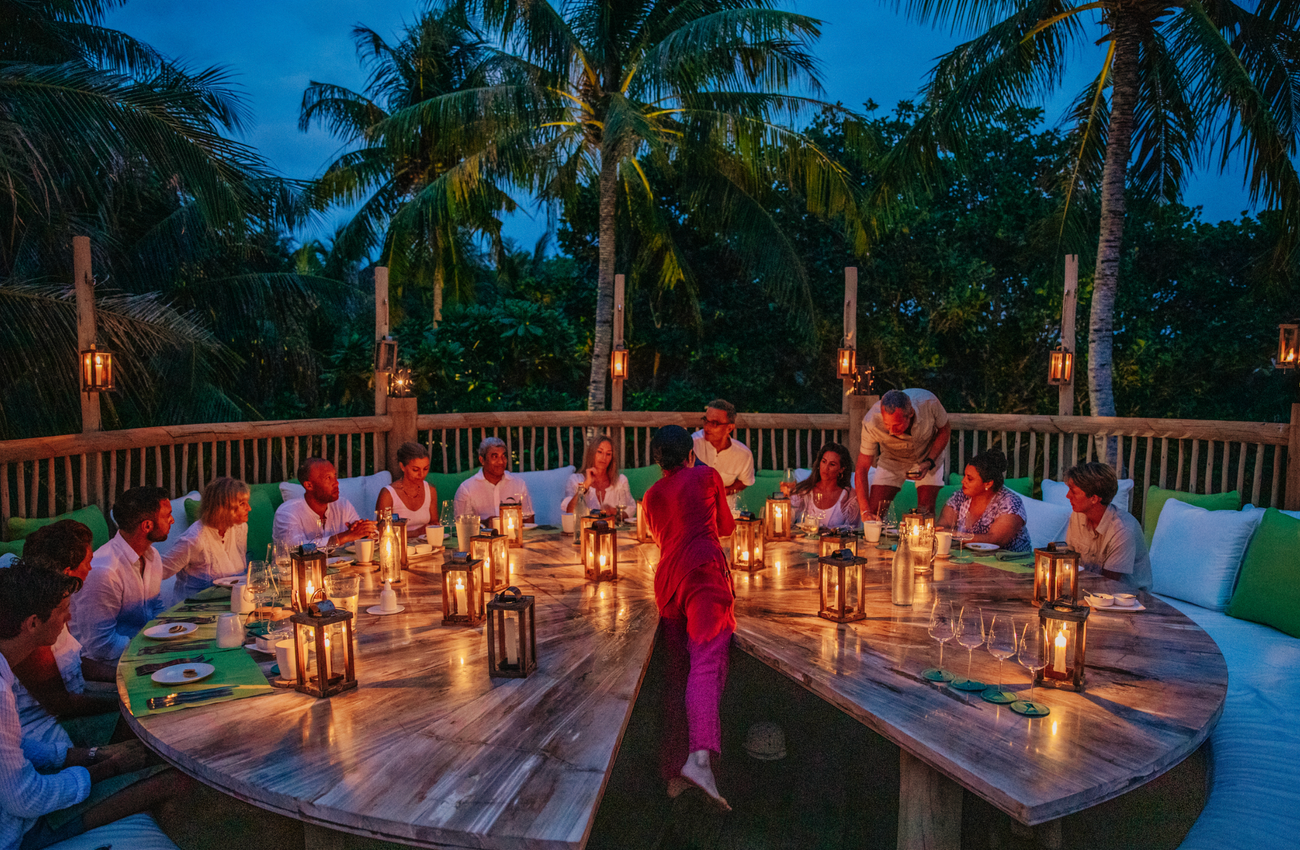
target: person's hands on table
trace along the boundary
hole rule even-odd
[[[358,520],[349,524],[348,529],[333,536],[332,541],[342,546],[360,539],[374,536],[377,529],[375,521],[371,520]]]

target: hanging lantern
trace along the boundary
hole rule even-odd
[[[584,570],[586,579],[590,581],[616,581],[618,577],[617,529],[602,518],[593,523],[583,532]]]
[[[1057,346],[1049,354],[1049,363],[1048,384],[1054,386],[1067,386],[1072,384],[1073,374],[1073,354],[1062,346]]]
[[[621,343],[611,351],[611,377],[618,380],[623,380],[627,378],[628,374],[628,349]]]
[[[522,595],[518,588],[511,586],[493,597],[486,605],[487,613],[488,672],[490,677],[525,678],[536,668],[535,600],[533,596]]]
[[[1059,600],[1044,603],[1039,610],[1040,627],[1043,631],[1043,643],[1047,652],[1047,665],[1036,674],[1036,682],[1042,685],[1081,692],[1085,689],[1086,623],[1090,610],[1088,606],[1078,606]]]
[[[765,513],[765,538],[769,541],[788,541],[793,539],[793,509],[790,500],[784,493],[775,492],[766,500]]]
[[[732,568],[754,573],[764,566],[763,522],[748,511],[741,511],[735,522],[735,526],[732,535]]]
[[[291,602],[293,608],[300,613],[306,611],[315,594],[323,589],[323,581],[327,565],[327,556],[312,544],[303,544],[290,552],[292,575]]]
[[[1033,601],[1035,605],[1059,600],[1071,605],[1077,605],[1079,588],[1078,581],[1080,554],[1054,542],[1049,544],[1044,548],[1034,550],[1034,572]]]
[[[1300,323],[1284,323],[1279,325],[1279,335],[1278,354],[1274,364],[1277,369],[1284,370],[1297,369],[1298,346],[1300,348]]]
[[[864,566],[868,559],[856,557],[849,549],[842,549],[818,559],[820,575],[819,579],[820,601],[818,616],[839,623],[845,623],[864,619]]]
[[[90,349],[81,352],[81,390],[86,393],[111,391],[115,388],[114,379],[113,356],[111,352],[98,350],[92,343]]]
[[[837,378],[844,380],[850,380],[854,378],[857,370],[856,361],[856,349],[847,347],[842,347],[838,349],[837,358]]]
[[[509,583],[509,560],[507,539],[496,529],[485,529],[470,540],[469,554],[471,558],[482,561],[482,583],[485,592],[495,593],[506,588]]]
[[[456,552],[442,565],[442,585],[443,625],[456,624],[476,626],[482,623],[485,617],[483,597],[481,562],[469,557],[468,552]]]
[[[397,368],[397,359],[398,343],[390,336],[386,336],[375,343],[374,372],[393,373]]]
[[[654,541],[648,526],[648,517],[642,502],[637,502],[636,533],[636,540],[640,543],[653,543]]]
[[[858,553],[858,539],[856,533],[848,528],[833,529],[821,528],[819,532],[819,557],[825,557],[841,550],[849,550],[855,557]]]
[[[513,499],[500,503],[499,508],[500,529],[510,548],[519,548],[523,546],[523,508],[521,504]]]
[[[297,677],[294,684],[295,690],[320,698],[326,698],[357,687],[355,666],[352,613],[323,599],[308,605],[304,611],[291,615],[289,619],[293,629],[296,657],[295,661]],[[309,652],[313,657],[312,669],[308,669]]]
[[[411,371],[409,367],[402,367],[389,373],[387,396],[391,398],[406,398],[413,396],[413,387]]]

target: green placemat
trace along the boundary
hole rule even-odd
[[[185,600],[187,602],[209,602],[222,600],[229,601],[231,594],[230,589],[221,587],[213,586],[203,590]]]
[[[1000,570],[1015,574],[1033,574],[1032,552],[1028,559],[1019,561],[1002,561],[991,555],[974,557],[972,562],[996,568]]]
[[[163,685],[153,682],[149,675],[137,676],[133,668],[122,670],[132,713],[138,717],[177,711],[196,706],[268,694],[274,691],[256,663],[246,651],[240,650],[206,651],[205,655],[217,670],[201,681],[183,685]],[[213,699],[152,710],[147,707],[149,697],[164,696],[171,693],[181,693],[216,687],[233,687],[232,694]]]

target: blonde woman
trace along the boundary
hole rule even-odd
[[[636,518],[636,504],[630,493],[630,487],[626,476],[619,472],[612,441],[608,436],[603,436],[586,445],[581,470],[572,474],[566,484],[561,504],[563,513],[571,514],[576,512],[585,516],[592,510],[599,510],[612,515],[621,504],[625,507],[628,518]]]
[[[187,530],[163,559],[163,577],[177,575],[174,598],[183,599],[211,586],[215,579],[246,574],[247,540],[250,490],[244,482],[228,477],[219,477],[208,484],[202,494],[200,519]]]

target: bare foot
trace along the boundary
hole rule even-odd
[[[702,790],[714,803],[723,812],[731,811],[729,804],[718,792],[715,779],[711,769],[710,760],[710,751],[705,749],[696,751],[690,754],[681,771],[681,777],[686,781]]]

